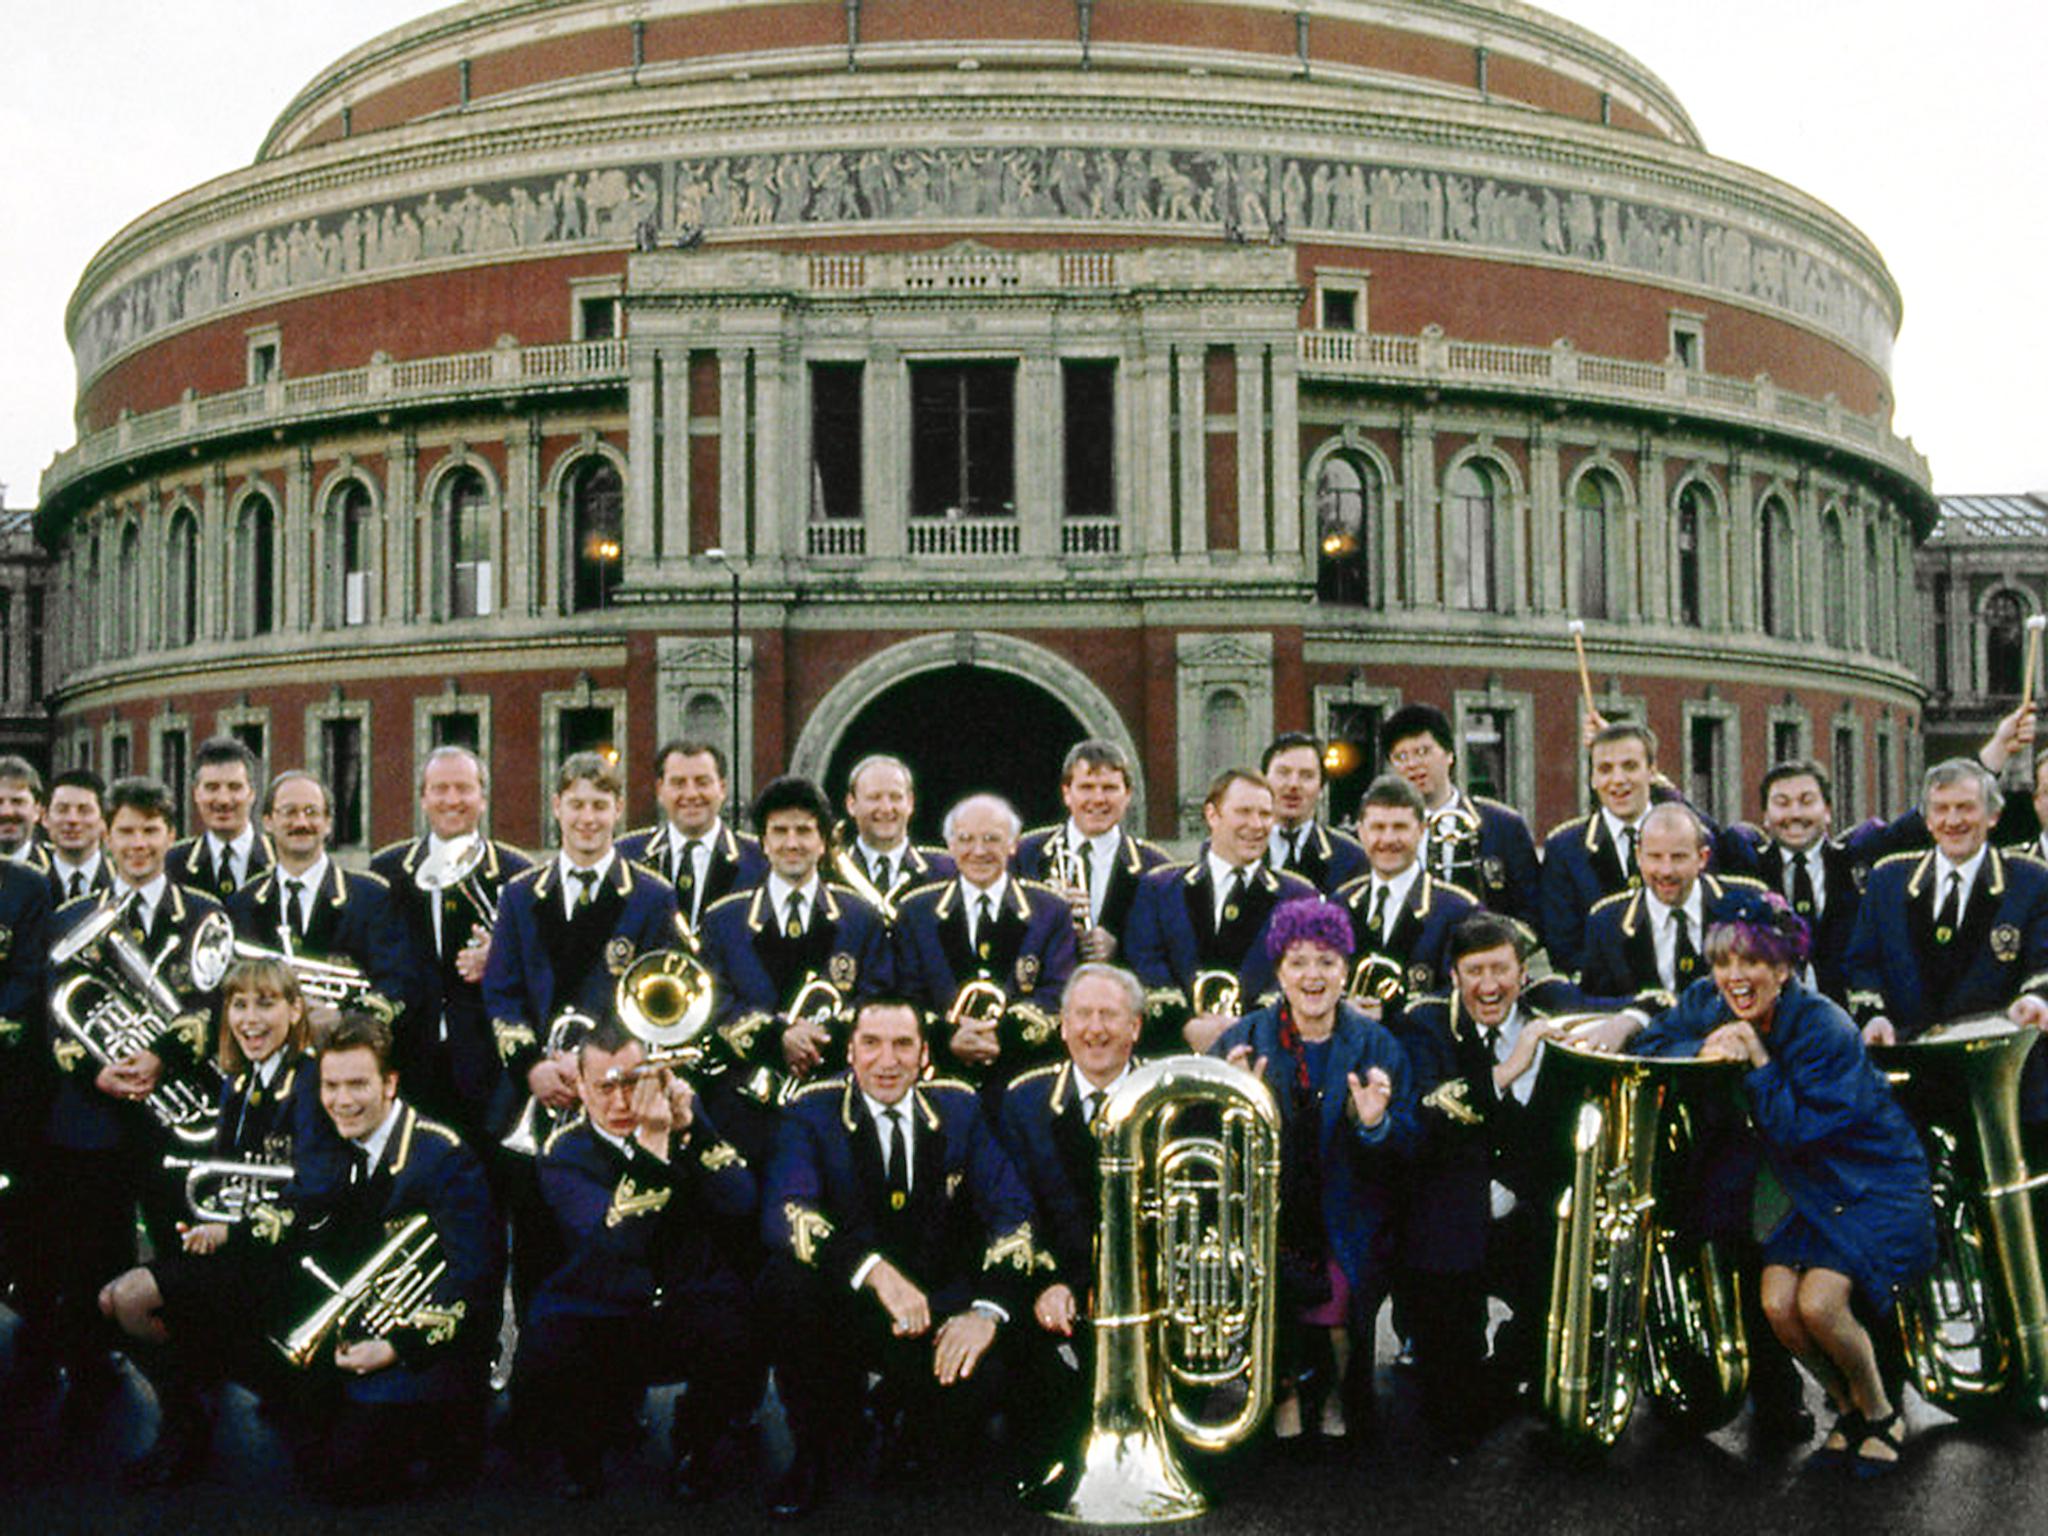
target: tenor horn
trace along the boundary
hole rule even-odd
[[[1544,1413],[1566,1442],[1579,1448],[1610,1447],[1623,1433],[1645,1387],[1661,1415],[1702,1432],[1724,1423],[1740,1409],[1747,1386],[1748,1357],[1736,1279],[1710,1242],[1682,1248],[1659,1205],[1661,1185],[1692,1142],[1690,1100],[1711,1082],[1725,1082],[1737,1067],[1725,1061],[1595,1053],[1573,1043],[1569,1031],[1596,1016],[1561,1018],[1566,1033],[1550,1043],[1541,1086],[1547,1095],[1560,1082],[1577,1109],[1572,1118],[1570,1183],[1559,1201],[1541,1397]]]
[[[1280,1122],[1272,1094],[1257,1078],[1212,1058],[1183,1056],[1136,1069],[1112,1090],[1096,1127],[1101,1223],[1096,1247],[1091,1424],[1075,1454],[1050,1466],[1026,1495],[1034,1507],[1061,1519],[1091,1524],[1146,1524],[1191,1518],[1207,1509],[1207,1500],[1181,1466],[1175,1443],[1215,1454],[1253,1436],[1271,1407],[1277,1288],[1276,1241]]]
[[[444,1307],[432,1302],[433,1291],[448,1267],[428,1217],[421,1212],[404,1220],[356,1271],[340,1282],[330,1277],[312,1257],[301,1257],[301,1264],[330,1294],[288,1334],[272,1341],[291,1366],[308,1369],[329,1346],[344,1338],[359,1340],[381,1338],[402,1327],[420,1327],[437,1344],[451,1338],[463,1320],[467,1305],[459,1299]]]
[[[1984,1015],[1933,1027],[1909,1042],[1870,1050],[1919,1127],[1929,1160],[1936,1219],[1937,1263],[1929,1275],[1899,1298],[1898,1314],[1908,1361],[1922,1396],[1960,1417],[2003,1411],[2037,1423],[2048,1419],[2048,1305],[2032,1195],[2048,1176],[2028,1168],[2018,1125],[2020,1075],[2039,1034],[2000,1015]]]
[[[467,897],[487,927],[496,925],[498,903],[483,886],[480,873],[489,847],[479,833],[435,847],[414,873],[414,883],[421,891],[435,896],[451,888]]]

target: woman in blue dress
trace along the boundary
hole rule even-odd
[[[1278,1248],[1280,1277],[1274,1425],[1276,1436],[1288,1440],[1304,1432],[1304,1396],[1322,1397],[1318,1428],[1327,1438],[1346,1434],[1345,1402],[1364,1408],[1371,1400],[1373,1323],[1390,1281],[1395,1195],[1419,1134],[1413,1085],[1405,1053],[1389,1030],[1344,1000],[1354,936],[1345,909],[1318,896],[1282,903],[1271,917],[1266,940],[1281,990],[1280,998],[1239,1018],[1210,1050],[1261,1077],[1274,1094],[1282,1119]],[[1319,1377],[1325,1386],[1313,1394],[1301,1389]]]
[[[1709,910],[1705,955],[1713,969],[1640,1037],[1639,1050],[1673,1055],[1687,1051],[1746,1064],[1743,1087],[1763,1155],[1754,1208],[1763,1246],[1762,1303],[1775,1335],[1824,1387],[1839,1415],[1815,1462],[1850,1465],[1859,1477],[1877,1476],[1895,1467],[1905,1437],[1899,1409],[1882,1378],[1867,1325],[1889,1318],[1898,1292],[1926,1273],[1936,1256],[1928,1167],[1918,1135],[1867,1056],[1855,1026],[1841,1008],[1795,979],[1811,945],[1807,927],[1774,892],[1732,891]]]

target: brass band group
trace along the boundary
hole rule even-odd
[[[2048,1415],[2048,1321],[2028,1171],[2048,1160],[2048,900],[2048,770],[2007,798],[2034,742],[2031,704],[2008,715],[1976,756],[1937,764],[1904,814],[1837,829],[1828,773],[1810,760],[1772,766],[1748,822],[1718,825],[1663,781],[1647,726],[1585,719],[1591,810],[1537,839],[1513,808],[1463,792],[1446,715],[1409,703],[1384,722],[1384,762],[1350,827],[1325,824],[1325,744],[1291,733],[1208,787],[1201,845],[1183,862],[1125,828],[1132,769],[1114,744],[1082,740],[1064,759],[1061,821],[1028,832],[1005,799],[976,793],[945,809],[942,849],[913,843],[914,765],[877,755],[853,767],[842,805],[796,776],[767,783],[738,827],[719,748],[683,739],[658,750],[654,826],[623,836],[624,783],[606,755],[570,755],[553,785],[554,850],[533,857],[489,838],[486,766],[459,746],[432,751],[417,772],[425,835],[380,850],[361,873],[331,857],[328,787],[219,738],[195,754],[192,839],[162,784],[0,762],[0,1271],[19,1324],[8,1411],[52,1405],[65,1435],[96,1434],[127,1360],[158,1402],[155,1444],[125,1474],[146,1489],[202,1474],[224,1385],[255,1391],[313,1491],[348,1502],[476,1476],[491,1426],[565,1498],[601,1495],[655,1386],[676,1383],[667,1490],[686,1502],[753,1488],[778,1518],[931,1465],[1001,1468],[1052,1513],[1114,1523],[1199,1509],[1185,1463],[1238,1445],[1324,1450],[1374,1433],[1383,1307],[1433,1452],[1454,1461],[1520,1413],[1587,1447],[1612,1443],[1641,1399],[1695,1433],[1747,1418],[1751,1446],[1866,1479],[1908,1462],[1902,1393],[1963,1414]],[[793,1453],[764,1467],[750,1427],[772,1391]]]

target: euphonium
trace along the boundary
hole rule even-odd
[[[499,1143],[506,1150],[520,1156],[535,1157],[569,1110],[557,1111],[542,1104],[537,1095],[530,1094],[513,1128]],[[589,1015],[573,1009],[564,1009],[552,1020],[544,1048],[544,1056],[551,1057],[575,1049],[597,1023]]]
[[[707,1045],[704,1038],[715,1008],[714,983],[708,968],[684,950],[661,950],[642,954],[621,976],[615,987],[614,1009],[623,1027],[646,1047],[642,1070],[670,1067],[695,1072],[704,1066]]]
[[[233,1225],[243,1221],[253,1207],[274,1196],[291,1180],[294,1170],[290,1164],[167,1156],[162,1163],[168,1172],[184,1171],[186,1205],[195,1220]]]
[[[52,1048],[62,1062],[71,1053],[83,1053],[106,1067],[148,1049],[175,1027],[195,1022],[159,973],[172,950],[150,962],[124,929],[128,902],[96,909],[50,948],[51,969],[66,973],[51,996],[51,1014],[62,1035]],[[212,1142],[218,1111],[210,1063],[191,1076],[172,1075],[167,1062],[164,1077],[143,1102],[152,1114],[181,1143],[198,1147]],[[195,988],[210,992],[225,974],[232,950],[232,927],[218,911],[203,919],[189,939],[185,962]],[[193,1056],[202,1054],[205,1041],[204,1020],[197,1020]]]
[[[1725,1081],[1736,1068],[1724,1061],[1599,1054],[1573,1046],[1568,1037],[1550,1044],[1538,1090],[1547,1100],[1560,1083],[1573,1104],[1571,1183],[1559,1202],[1542,1393],[1544,1413],[1570,1444],[1611,1446],[1625,1430],[1641,1387],[1646,1384],[1660,1413],[1702,1433],[1739,1412],[1747,1384],[1747,1346],[1735,1280],[1710,1242],[1684,1249],[1657,1209],[1660,1183],[1693,1138],[1687,1096],[1709,1081]]]
[[[343,1281],[332,1280],[311,1257],[301,1257],[301,1266],[331,1292],[327,1298],[286,1336],[272,1341],[294,1367],[307,1368],[331,1345],[343,1339],[358,1340],[381,1338],[401,1327],[422,1327],[433,1342],[446,1342],[460,1325],[467,1307],[459,1300],[444,1307],[432,1303],[433,1290],[447,1270],[447,1261],[438,1254],[439,1241],[426,1214],[416,1214],[403,1221],[356,1271]]]
[[[1937,1263],[1932,1273],[1899,1299],[1899,1318],[1908,1358],[1922,1396],[1957,1415],[2000,1409],[2034,1421],[2048,1419],[2048,1307],[2031,1193],[2048,1175],[2030,1172],[2020,1139],[2018,1101],[2021,1072],[2038,1033],[1997,1014],[1934,1026],[1910,1042],[1871,1051],[1915,1120],[1928,1153],[1937,1223]]]
[[[1252,1075],[1207,1057],[1174,1057],[1135,1070],[1111,1092],[1097,1125],[1100,1220],[1093,1313],[1092,1411],[1089,1432],[1073,1457],[1050,1467],[1027,1497],[1048,1514],[1089,1524],[1153,1523],[1199,1516],[1207,1502],[1180,1467],[1173,1441],[1210,1453],[1228,1449],[1253,1435],[1271,1406],[1277,1281],[1276,1242],[1280,1125],[1271,1092]],[[1222,1417],[1202,1411],[1220,1402]]]

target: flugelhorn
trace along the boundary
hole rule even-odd
[[[405,1219],[367,1260],[344,1280],[333,1280],[312,1257],[301,1257],[301,1267],[330,1291],[326,1299],[284,1337],[272,1340],[288,1362],[302,1370],[312,1365],[329,1346],[343,1340],[379,1339],[402,1327],[422,1327],[431,1342],[441,1343],[451,1339],[464,1318],[467,1306],[460,1299],[442,1307],[432,1301],[434,1289],[448,1269],[429,1219],[423,1212]]]
[[[186,1029],[193,1058],[204,1056],[206,1021],[189,1013],[159,973],[175,951],[175,941],[152,963],[123,929],[134,896],[92,912],[50,948],[51,969],[66,973],[51,996],[51,1015],[61,1035],[52,1048],[62,1063],[69,1053],[83,1053],[107,1067],[149,1050],[174,1029]],[[178,1141],[195,1147],[212,1143],[217,1117],[218,1071],[207,1061],[180,1073],[167,1061],[163,1077],[142,1103]],[[201,920],[186,943],[185,963],[195,989],[213,991],[227,970],[232,953],[232,927],[225,915],[214,911]]]
[[[290,1164],[166,1156],[162,1164],[168,1172],[184,1171],[186,1207],[196,1220],[231,1225],[241,1223],[255,1206],[276,1195],[291,1180],[294,1170]]]
[[[1560,1086],[1576,1109],[1571,1126],[1572,1180],[1559,1202],[1541,1398],[1545,1414],[1567,1443],[1583,1447],[1609,1447],[1621,1436],[1645,1384],[1662,1415],[1705,1433],[1740,1410],[1746,1389],[1748,1357],[1736,1280],[1710,1242],[1683,1252],[1658,1209],[1660,1180],[1684,1153],[1692,1136],[1687,1098],[1711,1082],[1725,1082],[1738,1068],[1728,1061],[1596,1053],[1574,1043],[1570,1033],[1605,1016],[1583,1015],[1556,1019],[1564,1032],[1551,1040],[1538,1090],[1547,1110]]]
[[[530,1093],[513,1128],[499,1143],[505,1150],[519,1156],[536,1157],[547,1139],[574,1109],[554,1110],[543,1104],[537,1096]],[[575,1049],[597,1023],[590,1015],[574,1009],[564,1009],[552,1020],[544,1046],[544,1055],[549,1058]]]
[[[2038,1422],[2048,1417],[2048,1304],[2032,1196],[2048,1177],[2029,1168],[2019,1132],[2020,1075],[2039,1033],[1999,1015],[1984,1015],[1930,1028],[1909,1042],[1870,1050],[1920,1129],[1929,1160],[1936,1217],[1937,1263],[1931,1273],[1899,1299],[1898,1314],[1908,1362],[1923,1397],[1958,1416],[1997,1410]]]
[[[434,846],[414,874],[414,883],[421,891],[435,895],[453,889],[468,898],[477,911],[486,927],[494,926],[497,918],[497,901],[482,885],[480,874],[489,847],[480,834],[471,834],[465,839],[457,839]]]
[[[1280,1121],[1270,1090],[1250,1074],[1209,1057],[1175,1057],[1137,1069],[1112,1090],[1097,1124],[1100,1222],[1093,1322],[1094,1338],[1091,1425],[1074,1455],[1049,1467],[1026,1497],[1048,1514],[1088,1524],[1146,1524],[1189,1518],[1203,1513],[1207,1501],[1179,1465],[1175,1440],[1209,1453],[1228,1449],[1253,1435],[1271,1407],[1277,1280],[1276,1264]]]

